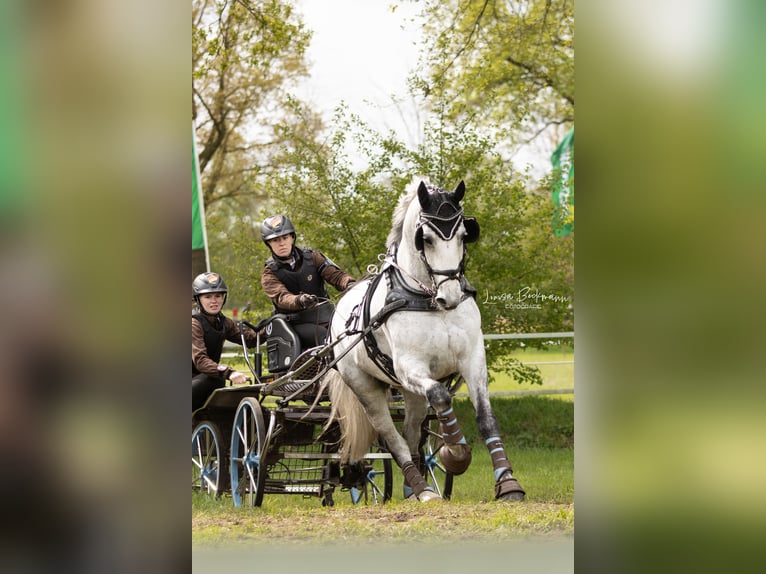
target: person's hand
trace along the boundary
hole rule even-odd
[[[348,291],[356,284],[356,280],[352,279],[347,283],[345,288],[344,291]]]
[[[310,294],[301,294],[298,298],[299,304],[305,309],[311,308],[317,304],[318,299],[316,295]]]
[[[233,371],[230,375],[229,380],[234,384],[243,384],[249,380],[244,374],[237,371]]]

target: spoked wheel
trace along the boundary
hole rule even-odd
[[[383,504],[391,499],[393,490],[393,482],[392,459],[384,450],[378,449],[371,457],[362,461],[363,482],[361,486],[349,488],[353,504],[364,502],[370,504]]]
[[[392,459],[388,457],[386,458],[376,458],[370,461],[370,467],[366,476],[368,491],[372,499],[373,504],[384,504],[392,498],[393,488],[393,480]],[[380,449],[377,454],[385,454]]]
[[[219,428],[213,422],[203,421],[196,426],[192,434],[192,492],[200,492],[214,496],[220,496],[223,485],[223,479],[222,475],[225,471],[222,434]]]
[[[438,420],[434,419],[424,423],[423,432],[426,436],[424,438],[423,450],[425,467],[425,476],[427,484],[432,487],[434,491],[444,499],[449,500],[452,492],[454,475],[443,467],[438,458],[438,451],[444,443],[441,433]]]
[[[262,503],[265,489],[266,473],[264,457],[265,451],[266,430],[262,408],[259,402],[251,397],[246,397],[240,402],[235,415],[232,433],[230,460],[231,488],[234,505],[239,507],[243,505],[260,507]]]

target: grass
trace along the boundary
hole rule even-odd
[[[347,492],[335,491],[335,507],[323,507],[317,497],[304,498],[299,495],[267,495],[261,508],[234,508],[228,494],[219,499],[192,495],[192,541],[195,548],[232,547],[278,547],[289,542],[290,548],[335,545],[391,544],[404,545],[420,540],[498,542],[541,537],[545,539],[572,535],[574,528],[574,505],[573,403],[559,398],[525,396],[521,397],[492,397],[492,403],[515,475],[527,492],[527,501],[520,503],[500,503],[494,500],[491,462],[487,451],[479,439],[470,402],[466,399],[455,399],[457,414],[473,452],[473,461],[467,472],[455,478],[452,500],[428,504],[413,503],[402,498],[402,479],[398,468],[394,467],[394,498],[388,504],[375,506],[353,505]]]
[[[402,499],[402,478],[398,468],[394,466],[394,498],[385,505],[353,505],[348,493],[336,490],[334,507],[323,507],[319,498],[296,495],[266,495],[261,508],[234,508],[230,496],[226,494],[220,499],[192,495],[192,542],[195,549],[229,548],[254,549],[261,553],[276,552],[280,563],[284,560],[283,547],[291,550],[322,548],[381,548],[393,543],[399,548],[415,545],[422,540],[438,540],[448,545],[457,541],[495,544],[534,538],[549,539],[572,536],[574,531],[574,394],[502,396],[503,392],[572,389],[574,377],[573,350],[564,344],[540,349],[527,348],[514,351],[511,356],[525,363],[538,363],[544,384],[519,383],[507,375],[498,372],[490,386],[491,402],[515,475],[528,494],[523,503],[500,503],[495,501],[490,458],[478,435],[473,407],[467,398],[459,392],[454,402],[456,413],[473,453],[473,462],[465,474],[455,477],[451,501],[426,504],[413,503]],[[232,358],[227,363],[244,372],[249,372],[242,358]]]
[[[530,503],[505,504],[496,502],[462,503],[456,501],[424,504],[395,500],[385,505],[363,506],[337,505],[328,509],[317,505],[310,507],[282,503],[276,508],[267,502],[260,508],[231,508],[224,512],[194,512],[192,520],[192,543],[198,546],[229,546],[260,544],[320,545],[349,543],[406,543],[416,540],[437,539],[442,542],[471,540],[479,542],[517,539],[532,536],[556,536],[572,534],[574,526],[573,504]]]
[[[538,349],[530,347],[513,351],[508,356],[527,364],[532,364],[539,369],[542,379],[542,385],[516,381],[511,376],[501,372],[494,372],[489,388],[491,392],[573,389],[574,385],[574,354],[571,346],[563,345],[553,345]],[[556,396],[568,400],[573,400],[573,394]]]

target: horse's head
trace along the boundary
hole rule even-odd
[[[453,309],[461,302],[463,295],[462,283],[465,257],[465,244],[477,240],[479,236],[479,224],[474,218],[465,218],[460,204],[465,192],[465,185],[462,180],[452,193],[425,184],[421,180],[417,193],[420,208],[415,230],[414,245],[425,265],[434,287],[435,292],[434,299],[437,306],[442,309]]]

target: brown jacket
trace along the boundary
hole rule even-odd
[[[227,367],[225,370],[218,370],[219,364],[210,358],[204,340],[204,331],[200,322],[192,316],[192,361],[197,370],[205,374],[212,376],[222,376],[227,379],[233,370]],[[241,339],[238,325],[231,319],[224,316],[224,336],[226,340],[236,343],[241,343]],[[257,346],[257,336],[256,332],[245,326],[245,340],[248,348]]]
[[[261,279],[263,290],[277,308],[293,311],[299,311],[304,308],[298,301],[300,293],[292,293],[269,267],[265,265]],[[326,265],[321,272],[322,279],[340,291],[344,291],[355,279],[350,275],[333,265]],[[317,270],[324,264],[326,259],[324,255],[317,251],[312,251],[312,261]]]

